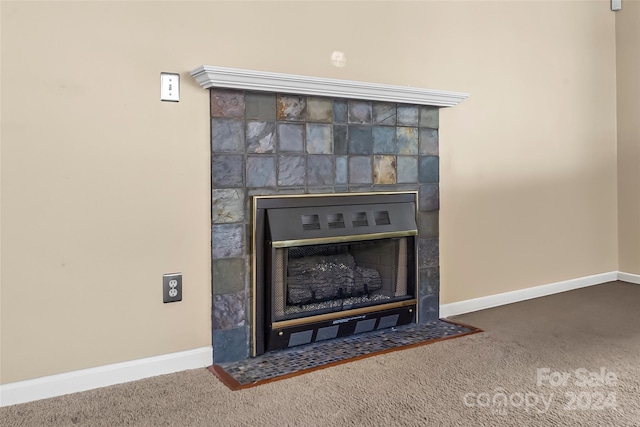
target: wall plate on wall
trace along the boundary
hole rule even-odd
[[[179,102],[180,90],[180,75],[176,73],[171,73],[161,72],[161,101]]]
[[[611,10],[613,11],[617,11],[622,9],[622,0],[611,0]]]

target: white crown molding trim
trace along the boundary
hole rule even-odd
[[[472,312],[527,300],[585,287],[596,285],[618,280],[620,274],[616,271],[578,278],[514,291],[512,291],[463,301],[440,305],[440,317],[445,318],[451,316]]]
[[[203,88],[217,87],[270,92],[289,93],[344,98],[360,99],[446,107],[455,106],[468,97],[468,93],[452,92],[383,84],[296,75],[203,65],[189,72]]]
[[[622,272],[618,272],[618,280],[634,284],[640,284],[640,275]]]
[[[43,377],[0,385],[0,407],[12,405],[79,392],[181,371],[206,367],[212,365],[212,347],[207,347],[140,359]]]

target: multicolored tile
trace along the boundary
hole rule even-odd
[[[244,117],[244,92],[240,91],[224,89],[210,89],[210,107],[211,117],[240,118]]]
[[[415,105],[397,105],[397,124],[400,126],[417,127],[419,122],[419,107]]]
[[[332,123],[333,117],[333,103],[330,98],[308,97],[307,100],[307,121],[312,122],[328,123]]]
[[[372,107],[372,122],[373,124],[389,126],[396,126],[396,117],[397,115],[396,104],[392,103],[380,102],[373,102]]]
[[[323,155],[311,155],[307,157],[307,175],[306,177],[308,186],[315,186],[334,185],[334,177],[333,156]]]
[[[275,156],[265,155],[260,156],[255,155],[247,157],[246,182],[248,187],[274,187],[276,184],[276,161]]]
[[[278,150],[282,152],[304,152],[304,124],[277,123],[277,128]]]
[[[373,171],[374,175],[373,184],[396,184],[396,160],[395,156],[385,155],[375,155],[374,158],[374,162]]]
[[[306,165],[304,156],[278,156],[278,186],[301,186],[305,185]]]
[[[348,122],[351,124],[371,124],[372,116],[372,105],[370,101],[366,101],[348,100]]]
[[[418,183],[418,161],[416,156],[397,156],[397,172],[398,170],[397,179],[398,183]]]
[[[218,155],[212,155],[211,159],[212,169],[212,182],[214,188],[223,188],[242,187],[244,178],[244,155],[228,155],[220,154]]]
[[[270,153],[274,152],[275,128],[275,122],[248,121],[246,127],[246,135],[247,153]]]
[[[244,124],[243,120],[216,118],[211,118],[212,153],[243,153],[245,144]]]
[[[276,113],[276,95],[273,93],[269,93],[247,92],[245,95],[245,118],[249,120],[270,121],[275,121],[277,116]]]
[[[332,134],[333,126],[326,124],[320,124],[306,123],[306,151],[310,154],[331,154],[333,149],[333,132]]]
[[[302,96],[286,95],[277,95],[277,120],[296,121],[304,121],[306,118],[306,97]]]
[[[438,130],[425,128],[419,128],[419,150],[421,155],[439,156],[439,147]]]
[[[414,127],[396,127],[396,135],[398,150],[398,155],[417,155],[419,150],[418,149],[418,129]]]
[[[372,184],[372,164],[371,157],[367,156],[350,156],[349,159],[349,184]]]

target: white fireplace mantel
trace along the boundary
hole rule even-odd
[[[216,87],[269,92],[288,93],[344,98],[359,99],[445,107],[455,106],[468,97],[467,93],[455,92],[373,83],[296,75],[203,65],[195,69],[190,73],[204,89],[208,89],[212,87]]]

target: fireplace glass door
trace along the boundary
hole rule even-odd
[[[277,322],[401,301],[414,298],[413,292],[408,283],[409,258],[413,252],[413,237],[400,237],[362,241],[290,247],[284,248],[274,248],[273,263],[272,322]]]

